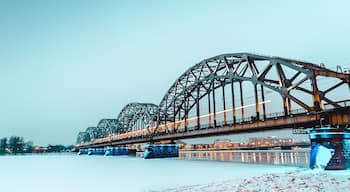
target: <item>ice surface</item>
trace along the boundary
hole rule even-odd
[[[328,163],[332,157],[333,155],[334,149],[329,149],[321,145],[318,148],[318,150],[316,158],[316,166],[322,167],[322,168],[326,167]]]
[[[89,192],[104,191],[106,190],[120,192],[128,191],[133,192],[158,190],[186,185],[199,184],[234,179],[239,179],[268,173],[272,173],[296,170],[296,167],[279,166],[246,164],[227,162],[199,161],[172,159],[153,159],[145,160],[140,158],[123,156],[118,157],[114,156],[107,157],[101,156],[85,156],[69,155],[43,155],[21,156],[0,156],[0,183],[1,191],[22,192],[76,192],[80,191]]]

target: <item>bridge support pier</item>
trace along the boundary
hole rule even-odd
[[[174,157],[178,157],[179,149],[177,144],[151,144],[147,143],[149,144],[145,144],[144,158],[146,159],[159,158],[165,158]]]
[[[345,169],[350,168],[350,130],[346,129],[336,128],[323,128],[317,129],[311,131],[309,136],[311,141],[310,162],[310,169],[321,167],[327,170],[341,170]]]
[[[79,150],[78,155],[103,155],[107,156],[122,155],[128,155],[130,151],[129,151],[128,147],[105,147],[103,148],[84,148]]]
[[[78,153],[78,155],[87,155],[89,151],[87,150],[89,149],[83,148],[85,149],[80,149]]]
[[[88,151],[88,153],[86,154],[91,155],[104,155],[105,153],[105,152],[104,148],[89,148]]]
[[[107,156],[111,156],[124,155],[128,155],[130,151],[128,148],[129,147],[106,147],[104,148],[105,152],[104,155]]]

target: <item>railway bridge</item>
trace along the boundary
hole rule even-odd
[[[344,168],[349,148],[350,100],[350,76],[349,71],[335,71],[313,63],[271,56],[266,56],[247,53],[233,53],[220,55],[206,59],[194,65],[188,69],[171,85],[158,105],[149,103],[128,103],[121,111],[116,119],[102,119],[96,127],[90,127],[78,134],[77,147],[81,149],[126,146],[139,143],[175,143],[180,139],[203,137],[246,132],[255,132],[264,130],[283,129],[304,129],[313,130],[312,147],[321,144],[325,146],[332,147],[335,151],[329,166],[330,169],[339,169]]]

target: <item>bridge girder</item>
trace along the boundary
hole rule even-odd
[[[101,134],[99,134],[104,136],[104,137],[112,135],[116,133],[117,131],[117,126],[118,122],[117,119],[101,119],[98,124],[97,127],[97,129],[101,131]]]
[[[302,108],[309,112],[316,112],[322,110],[325,103],[335,108],[341,107],[336,101],[327,97],[327,94],[346,83],[350,89],[350,74],[339,73],[311,63],[278,57],[265,56],[247,53],[234,53],[232,54],[222,54],[202,61],[190,68],[177,79],[167,92],[159,104],[158,115],[158,125],[162,125],[179,120],[184,120],[188,119],[188,113],[192,108],[196,106],[197,116],[199,116],[199,101],[205,96],[212,94],[213,101],[208,100],[209,104],[208,108],[210,113],[210,102],[214,103],[214,115],[215,113],[215,90],[229,84],[233,85],[231,91],[234,92],[233,84],[238,84],[240,87],[240,98],[242,95],[242,82],[248,81],[252,83],[255,89],[256,119],[259,119],[262,112],[265,119],[266,114],[264,102],[264,88],[267,88],[279,94],[283,100],[282,106],[286,115],[291,114],[291,102],[293,102]],[[320,90],[317,81],[317,77],[327,77],[334,78],[339,81],[326,90]],[[296,96],[290,93],[295,90],[300,91],[312,97],[313,103],[309,104]],[[259,111],[259,97],[263,102],[263,112]],[[271,79],[270,77],[273,70],[277,78]],[[310,89],[303,87],[304,83],[309,83]],[[262,95],[258,95],[258,87],[259,87]],[[244,110],[242,107],[242,118],[244,118]],[[243,105],[244,101],[241,97],[241,105]],[[235,106],[233,97],[233,107]]]
[[[150,103],[130,103],[124,106],[124,107],[119,114],[117,118],[117,132],[120,133],[124,133],[129,131],[133,131],[145,128],[147,128],[148,125],[152,124],[155,120],[158,107],[157,105]]]
[[[102,119],[96,127],[88,127],[85,134],[79,132],[77,140],[81,141],[87,134],[91,141],[99,139],[97,143],[108,143],[115,139],[115,144],[132,143],[134,138],[144,141],[155,141],[164,138],[185,138],[194,136],[199,134],[191,131],[196,130],[204,135],[214,134],[219,130],[210,128],[228,127],[222,133],[233,132],[237,129],[243,131],[256,129],[249,127],[255,125],[265,128],[270,127],[279,127],[273,123],[281,121],[281,125],[286,126],[286,122],[295,115],[303,115],[307,117],[310,113],[315,117],[329,109],[324,110],[326,105],[331,107],[331,110],[341,108],[339,111],[348,109],[345,103],[350,101],[350,73],[340,73],[312,63],[278,57],[257,55],[248,53],[235,53],[231,54],[224,54],[203,60],[190,68],[178,78],[166,93],[158,106],[150,103],[130,103],[124,106],[116,119]],[[281,106],[285,112],[274,114],[267,114],[266,102],[264,93],[274,92],[282,99]],[[247,84],[251,85],[252,91],[247,94],[253,94],[255,100],[254,104],[249,104],[250,108],[255,106],[255,115],[245,119],[246,101],[243,92]],[[216,102],[218,89],[222,90],[222,101],[224,117],[223,122],[216,123]],[[200,119],[200,102],[207,96],[208,114],[203,115],[209,118],[209,124],[202,129]],[[232,122],[226,122],[226,92],[230,92],[232,108]],[[338,100],[333,99],[329,95],[340,87],[346,87],[347,91],[340,93],[345,95],[344,105]],[[189,111],[195,109],[196,115],[192,119],[198,118],[196,127],[188,127]],[[325,87],[318,82],[318,78],[323,78],[336,80],[331,86]],[[334,116],[331,124],[343,123],[345,118],[341,116]],[[303,125],[313,125],[328,118],[318,118]],[[302,96],[296,95],[296,90],[311,98],[311,102],[305,101]],[[135,132],[131,134],[127,133],[147,128],[149,134]],[[241,119],[236,118],[236,112],[239,108]],[[292,106],[303,109],[292,110]],[[178,129],[181,123],[184,128]],[[117,136],[107,137],[117,133]],[[261,126],[269,123],[267,127]],[[348,113],[346,113],[347,121],[348,122]],[[228,86],[229,91],[225,91]]]
[[[79,132],[77,137],[76,144],[85,143],[85,142],[89,142],[91,141],[89,133],[85,132]]]
[[[95,140],[96,139],[104,137],[103,132],[102,134],[101,128],[93,127],[88,127],[85,132],[89,134],[90,140],[91,141]]]

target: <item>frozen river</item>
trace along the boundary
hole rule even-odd
[[[200,161],[172,158],[174,159],[151,159],[145,160],[141,158],[124,156],[115,157],[93,156],[78,156],[74,154],[57,154],[55,155],[39,155],[17,156],[0,156],[0,183],[1,191],[22,192],[27,192],[31,191],[36,192],[66,192],[71,191],[77,192],[81,191],[88,192],[104,191],[127,192],[135,192],[166,189],[184,185],[201,184],[217,181],[248,177],[268,173],[294,170],[298,167],[285,166],[248,164],[236,163],[232,162]]]

